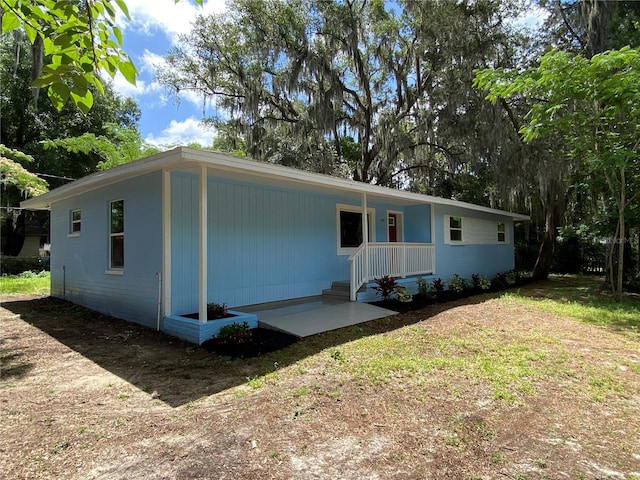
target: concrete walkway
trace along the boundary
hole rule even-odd
[[[317,296],[304,299],[243,307],[237,309],[241,311],[256,314],[258,318],[259,325],[267,328],[271,328],[300,337],[304,337],[396,314],[397,312],[374,306],[366,303],[329,300]]]

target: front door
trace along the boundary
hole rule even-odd
[[[388,242],[398,242],[398,214],[394,213],[388,213]]]

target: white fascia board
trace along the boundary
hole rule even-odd
[[[389,198],[408,201],[415,204],[436,204],[447,205],[509,217],[515,220],[530,220],[529,216],[472,204],[464,202],[394,189],[317,173],[309,172],[285,166],[267,163],[221,153],[183,148],[186,158],[201,162],[209,163],[211,167],[220,170],[236,171],[241,170],[256,175],[289,180],[304,184],[323,186],[329,190],[339,190],[349,192],[366,193],[376,197]]]
[[[89,191],[98,186],[102,187],[126,179],[134,177],[165,168],[171,168],[172,164],[179,162],[182,157],[179,147],[174,149],[163,152],[132,162],[120,165],[107,170],[94,173],[81,178],[44,194],[21,202],[21,207],[26,209],[43,210],[49,209],[52,202],[71,197]]]
[[[48,209],[53,202],[89,191],[94,188],[111,184],[123,180],[161,169],[174,169],[188,167],[192,164],[203,164],[215,171],[242,173],[279,180],[286,184],[294,183],[319,186],[327,191],[369,194],[372,198],[400,200],[414,204],[434,204],[447,205],[504,216],[517,220],[530,220],[528,216],[448,199],[398,190],[317,173],[309,172],[293,168],[254,160],[219,152],[178,147],[171,150],[87,176],[43,195],[20,202],[23,209]]]

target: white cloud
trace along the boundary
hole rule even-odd
[[[133,28],[140,31],[152,33],[156,30],[164,33],[173,44],[179,34],[189,33],[191,24],[199,14],[220,13],[226,11],[225,0],[205,0],[203,7],[197,5],[188,0],[182,0],[177,3],[173,0],[126,0],[129,11],[130,21],[122,18],[118,22],[123,29]]]
[[[535,4],[531,4],[515,19],[514,24],[518,27],[533,30],[539,29],[550,14],[548,10]]]
[[[165,63],[165,59],[161,55],[145,50],[136,65],[139,71],[136,85],[131,85],[118,71],[112,82],[112,88],[123,97],[131,97],[139,101],[141,96],[152,94],[162,99],[161,104],[166,104],[166,95],[162,94],[164,88],[159,83],[154,80],[156,70]]]
[[[159,147],[163,147],[177,145],[186,145],[190,143],[197,143],[203,146],[211,146],[216,135],[215,130],[211,127],[206,126],[200,121],[192,117],[190,117],[183,121],[172,120],[167,128],[163,129],[160,135],[156,136],[149,134],[145,139],[146,142]]]
[[[118,72],[112,82],[112,86],[117,93],[124,97],[131,97],[148,105],[163,106],[170,102],[169,92],[160,84],[155,80],[155,76],[157,69],[166,65],[166,61],[164,57],[146,49],[137,63],[139,73],[136,85],[132,85]],[[179,100],[187,102],[199,110],[207,110],[202,97],[198,92],[188,90],[182,90],[179,94]],[[141,97],[153,95],[153,102],[148,97],[144,99]]]

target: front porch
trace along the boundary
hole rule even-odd
[[[435,245],[431,243],[399,243],[395,242],[377,243],[364,242],[349,259],[350,265],[350,301],[355,302],[360,288],[367,283],[383,276],[404,277],[420,275],[435,275]]]

